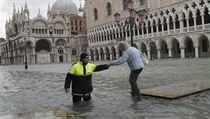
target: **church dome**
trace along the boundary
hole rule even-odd
[[[52,6],[52,11],[55,12],[61,12],[73,14],[78,14],[77,8],[75,4],[70,0],[56,0],[54,4]]]

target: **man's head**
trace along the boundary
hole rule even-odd
[[[127,49],[128,47],[128,46],[127,42],[123,41],[121,41],[120,43],[119,41],[118,47],[120,51],[123,51]]]
[[[89,61],[89,57],[88,53],[84,52],[83,51],[80,55],[80,61],[81,61],[87,64]]]

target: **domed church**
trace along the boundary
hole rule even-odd
[[[6,34],[6,38],[7,42],[2,44],[1,46],[2,60],[2,64],[23,64],[24,62],[28,62],[28,64],[56,63],[68,62],[76,59],[80,52],[87,50],[88,42],[86,36],[86,24],[84,15],[78,15],[83,12],[81,8],[77,9],[76,5],[70,0],[56,0],[52,6],[48,5],[47,18],[43,17],[39,9],[37,16],[34,18],[30,19],[30,11],[26,2],[23,8],[21,6],[21,10],[17,10],[14,3],[13,13],[12,17],[7,20],[5,26]]]

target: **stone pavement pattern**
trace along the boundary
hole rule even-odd
[[[208,91],[194,95],[171,101],[149,97],[144,97],[141,102],[134,102],[129,94],[130,88],[128,80],[129,74],[129,69],[126,64],[119,66],[112,67],[108,70],[102,72],[98,72],[94,74],[93,84],[94,88],[92,95],[93,99],[91,103],[84,103],[77,106],[73,106],[71,96],[71,94],[66,94],[63,88],[64,80],[69,64],[51,64],[47,65],[29,65],[29,70],[24,70],[24,65],[12,66],[0,66],[0,119],[4,119],[5,115],[10,119],[29,119],[36,119],[37,112],[45,118],[49,113],[53,116],[52,111],[44,112],[38,110],[47,109],[51,110],[57,108],[64,112],[75,115],[77,117],[88,119],[105,119],[109,118],[118,119],[155,119],[181,119],[185,118],[198,119],[208,119],[210,116],[210,91]],[[159,86],[185,81],[192,79],[198,79],[205,78],[210,79],[210,58],[204,58],[202,59],[178,59],[156,60],[151,61],[149,65],[147,65],[139,78],[138,83],[141,89],[149,88]],[[56,119],[56,117],[49,117],[49,119]],[[95,62],[98,64],[107,62]],[[27,113],[31,114],[28,118]],[[68,118],[64,116],[62,119]]]

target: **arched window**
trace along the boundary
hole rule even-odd
[[[106,7],[107,9],[107,15],[110,16],[112,15],[112,11],[111,4],[112,3],[108,2]]]
[[[94,10],[94,20],[98,20],[98,11],[95,7]]]

